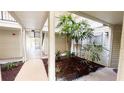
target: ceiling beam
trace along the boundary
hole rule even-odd
[[[22,24],[20,20],[14,11],[8,11],[11,16],[23,27],[21,28],[25,28],[23,24]]]
[[[70,12],[80,16],[91,19],[92,20],[96,21],[103,24],[108,26],[112,26],[113,25],[105,21],[100,19],[87,14],[82,11],[72,11]]]

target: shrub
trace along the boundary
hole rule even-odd
[[[102,45],[98,45],[94,43],[92,44],[88,44],[83,47],[85,52],[85,55],[89,57],[87,58],[92,61],[100,61],[101,59],[100,58],[101,52],[102,54],[103,49]]]
[[[66,57],[74,57],[75,56],[75,52],[70,53],[72,52],[70,51],[66,51],[65,54],[66,52]]]
[[[4,65],[4,69],[7,70],[11,70],[11,69],[16,67],[16,63],[8,63]]]
[[[60,60],[61,56],[61,52],[58,50],[56,53],[56,60]]]

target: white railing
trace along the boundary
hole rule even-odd
[[[7,11],[0,11],[0,20],[13,22],[17,22],[16,21]]]

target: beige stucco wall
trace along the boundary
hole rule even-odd
[[[0,59],[7,58],[17,57],[21,57],[22,53],[21,52],[21,47],[20,43],[21,41],[21,37],[20,32],[22,31],[12,30],[0,30]],[[11,35],[14,33],[15,33],[15,35]]]
[[[64,36],[60,36],[60,34],[59,33],[55,33],[55,49],[56,53],[58,51],[64,52],[67,51],[67,46],[66,37]],[[43,52],[44,50],[45,54],[48,54],[48,33],[47,32],[43,32],[45,33],[43,46],[42,49]]]
[[[112,51],[111,60],[110,67],[117,68],[118,67],[119,59],[120,48],[121,36],[122,29],[122,25],[114,25],[112,31]]]
[[[67,46],[66,37],[64,36],[60,36],[60,34],[56,33],[55,36],[55,51],[59,51],[58,50],[62,52],[66,51],[67,50]]]

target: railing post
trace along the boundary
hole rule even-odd
[[[1,20],[5,21],[16,22],[16,20],[8,13],[10,12],[5,11],[1,11]]]
[[[1,20],[3,20],[3,11],[1,11]]]

